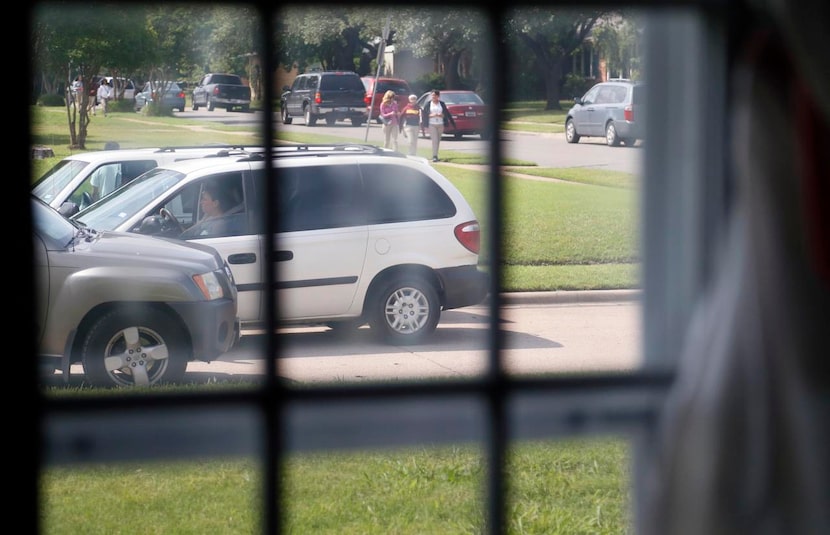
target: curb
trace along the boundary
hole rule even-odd
[[[620,290],[561,291],[519,292],[507,292],[501,294],[501,305],[509,305],[550,304],[576,304],[622,302],[639,301],[642,295],[642,291],[638,289],[624,289]],[[490,302],[489,297],[484,302],[485,304]]]

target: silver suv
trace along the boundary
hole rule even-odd
[[[604,137],[608,146],[626,145],[631,147],[639,140],[643,140],[645,136],[642,116],[645,98],[645,87],[644,83],[623,79],[613,79],[594,85],[583,97],[574,99],[575,104],[567,113],[565,128],[565,138],[568,143],[577,143],[581,137]]]
[[[273,267],[266,262],[270,247],[277,272],[276,296],[282,325],[324,325],[341,330],[353,329],[367,323],[379,337],[393,344],[421,343],[436,327],[442,311],[481,303],[488,291],[488,276],[477,267],[481,231],[475,213],[456,187],[424,160],[366,144],[282,146],[275,148],[275,198],[270,200],[263,154],[186,161],[160,166],[73,217],[91,227],[179,238],[210,245],[220,252],[233,271],[239,293],[239,315],[243,329],[263,328],[265,272]],[[213,203],[220,191],[224,213],[203,222],[205,189]],[[274,207],[276,236],[268,240],[264,234],[265,202]]]
[[[69,378],[70,365],[81,362],[86,379],[94,387],[148,385],[182,380],[189,360],[210,361],[232,348],[238,340],[237,293],[230,269],[214,249],[201,244],[173,241],[126,233],[103,232],[74,224],[32,195],[31,204],[34,235],[34,268],[38,294],[36,303],[39,364],[44,375],[61,369],[65,380]]]

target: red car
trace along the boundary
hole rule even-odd
[[[453,135],[457,140],[466,135],[479,135],[482,140],[489,139],[486,112],[486,105],[480,96],[472,90],[441,90],[440,98],[447,106],[455,122],[455,128],[450,124],[445,127],[444,135]],[[421,109],[430,102],[431,96],[431,91],[421,95],[417,102]],[[428,137],[428,133],[422,130],[423,137]]]
[[[365,76],[361,78],[366,91],[364,100],[368,109],[371,104],[372,108],[370,120],[374,119],[376,122],[380,123],[379,115],[380,105],[384,94],[390,89],[395,92],[399,110],[408,104],[408,98],[412,91],[406,80],[395,78],[388,78],[384,77],[376,78],[373,76]],[[374,92],[374,102],[371,101]]]

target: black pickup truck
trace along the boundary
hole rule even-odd
[[[242,111],[249,111],[251,100],[251,88],[244,84],[240,76],[234,74],[220,73],[207,73],[192,90],[192,110],[196,111],[202,106],[213,112],[216,107],[225,108],[228,112],[238,107]]]

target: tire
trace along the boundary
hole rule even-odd
[[[226,108],[227,113],[228,112],[232,112],[233,111],[233,107],[232,105],[228,105]]]
[[[369,299],[368,320],[371,328],[378,337],[389,344],[398,345],[408,345],[420,343],[434,332],[440,317],[440,305],[437,290],[423,278],[416,276],[398,276],[382,283]]]
[[[206,106],[208,111],[212,112],[215,110],[215,106],[209,97],[208,97],[206,101]]]
[[[360,118],[351,118],[351,126],[356,127],[362,126],[364,124],[364,120]]]
[[[196,102],[194,98],[192,101],[192,109],[193,111],[197,111],[199,110],[199,106]]]
[[[565,138],[568,143],[579,143],[580,137],[576,132],[575,126],[572,119],[567,119],[565,127]]]
[[[621,140],[617,133],[615,126],[613,122],[609,122],[606,126],[605,131],[606,142],[608,146],[620,146]]]
[[[454,133],[453,136],[455,140],[461,140],[463,136],[461,133]]]
[[[288,114],[287,109],[285,104],[284,102],[281,106],[281,115],[282,123],[288,125],[292,124],[293,120],[293,118]]]
[[[169,313],[157,309],[141,308],[128,311],[120,310],[107,313],[94,323],[84,338],[81,357],[85,376],[91,385],[99,387],[117,387],[179,382],[184,376],[191,351],[188,343],[177,328],[178,322]]]
[[[317,119],[311,112],[310,106],[307,106],[304,110],[305,125],[309,127],[316,124]]]
[[[325,120],[327,126],[334,126],[336,123],[336,119],[332,117],[326,117]]]

